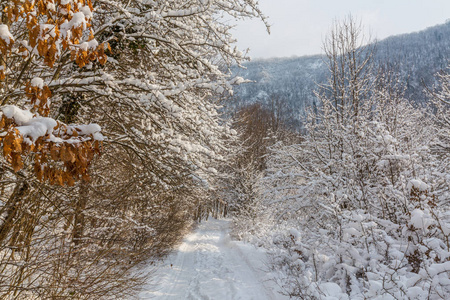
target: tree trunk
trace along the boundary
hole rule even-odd
[[[73,235],[72,240],[75,245],[77,245],[82,241],[85,223],[84,210],[85,212],[88,196],[88,183],[83,180],[80,184],[79,196],[76,203],[74,219],[74,224]]]
[[[17,183],[15,188],[13,192],[5,206],[0,212],[0,216],[4,216],[3,221],[0,225],[0,243],[1,245],[6,238],[13,226],[15,218],[18,212],[20,207],[21,201],[29,190],[29,186],[27,182],[23,181]]]

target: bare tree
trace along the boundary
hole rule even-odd
[[[365,36],[362,25],[351,16],[349,16],[341,21],[336,21],[324,43],[324,49],[326,56],[326,61],[330,74],[329,78],[327,83],[321,86],[321,91],[316,95],[321,99],[325,99],[331,103],[333,108],[336,112],[335,116],[338,122],[345,124],[357,118],[362,105],[364,101],[370,98],[372,82],[373,60],[375,45],[369,38]]]

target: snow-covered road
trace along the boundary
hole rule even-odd
[[[265,252],[250,245],[230,240],[229,233],[230,220],[210,220],[200,224],[194,232],[187,236],[174,254],[168,257],[152,277],[153,282],[139,295],[140,299],[179,300],[263,300],[272,300],[287,299],[273,290],[273,283],[268,281],[264,270]]]

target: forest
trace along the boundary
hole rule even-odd
[[[403,70],[387,60],[382,62],[376,48],[351,17],[336,22],[325,43],[325,55],[317,67],[325,68],[321,81],[308,86],[307,93],[315,100],[294,113],[302,125],[300,130],[292,116],[293,109],[282,95],[268,95],[268,101],[239,104],[239,93],[234,92],[236,86],[252,86],[249,80],[235,75],[235,68],[246,68],[247,55],[235,47],[230,19],[257,18],[270,31],[269,23],[255,0],[168,0],[9,0],[0,2],[0,102],[0,299],[133,299],[153,276],[141,268],[162,261],[194,226],[210,217],[232,217],[232,237],[266,249],[270,261],[268,265],[284,295],[297,299],[327,299],[330,289],[335,299],[447,299],[450,295],[449,133],[450,83],[447,48],[438,53],[448,62],[421,91],[422,100],[411,99]]]
[[[314,92],[318,85],[325,83],[328,77],[328,67],[325,62],[325,55],[308,56],[285,58],[257,59],[245,63],[245,68],[233,68],[233,73],[253,82],[252,84],[240,85],[235,88],[235,100],[229,106],[232,111],[238,109],[243,106],[257,102],[269,107],[273,98],[280,98],[290,108],[288,117],[291,125],[301,128],[306,114],[306,108],[318,104]],[[368,38],[368,42],[372,43],[375,48],[374,55],[374,63],[380,65],[388,65],[399,75],[399,79],[405,83],[405,97],[412,102],[422,105],[426,103],[427,96],[425,86],[430,87],[437,84],[436,73],[447,68],[450,54],[450,20],[448,22],[428,28],[418,32],[393,36],[380,40]],[[366,25],[364,34],[369,35]]]
[[[243,109],[253,120],[244,125],[250,151],[261,160],[247,161],[243,166],[253,172],[244,171],[239,195],[249,195],[241,200],[240,207],[234,221],[236,237],[266,248],[270,254],[270,267],[277,275],[275,279],[282,288],[284,294],[295,299],[445,299],[450,296],[449,267],[450,212],[449,207],[449,91],[450,75],[444,71],[435,74],[437,85],[424,88],[427,98],[422,100],[422,105],[406,97],[407,84],[392,64],[380,64],[375,55],[376,47],[365,39],[363,29],[351,18],[336,22],[325,43],[325,64],[328,68],[327,79],[313,90],[316,103],[305,110],[304,127],[301,134],[293,135],[288,115],[293,109],[275,97],[267,104],[253,104]],[[277,126],[266,128],[260,124],[271,124],[263,119],[276,121]],[[273,140],[259,138],[269,135]],[[261,117],[261,112],[266,112],[267,117]]]

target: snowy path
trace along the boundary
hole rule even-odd
[[[264,265],[265,253],[249,245],[239,242],[231,241],[228,234],[230,220],[217,220],[212,219],[201,224],[194,232],[187,236],[179,247],[177,252],[170,256],[152,277],[156,281],[139,295],[140,299],[177,300],[271,300],[287,299],[272,290],[273,284],[265,280]]]

